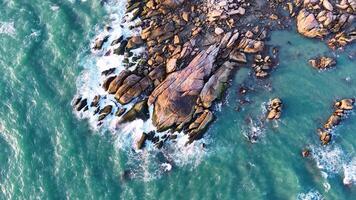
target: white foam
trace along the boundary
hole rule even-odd
[[[312,155],[315,160],[317,163],[318,168],[324,170],[327,174],[331,175],[339,173],[342,169],[343,164],[345,161],[345,155],[343,151],[340,147],[328,145],[329,146],[320,146],[312,149]]]
[[[51,6],[50,5],[50,9],[53,11],[57,11],[61,8],[57,5],[55,4]]]
[[[335,175],[339,175],[344,177],[343,181],[345,185],[352,185],[356,183],[356,157],[351,157],[346,153],[345,153],[341,147],[334,145],[329,145],[327,146],[322,146],[312,147],[312,155],[317,164],[317,167],[322,170],[321,172],[323,177],[326,179]],[[324,186],[326,190],[330,190],[330,185],[327,183],[325,183]]]
[[[343,170],[344,176],[343,183],[346,185],[351,185],[356,184],[356,157],[355,157],[348,163],[343,165]]]
[[[14,22],[1,22],[0,20],[0,34],[4,34],[7,35],[12,36],[16,35],[16,31]]]
[[[316,190],[310,190],[309,192],[305,193],[301,193],[297,195],[297,199],[300,200],[322,200],[324,199],[322,195]]]
[[[247,128],[247,130],[242,130],[242,134],[252,143],[257,143],[259,139],[263,137],[265,134],[265,130],[260,122],[257,121],[250,118],[249,124]]]

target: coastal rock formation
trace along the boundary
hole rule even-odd
[[[115,78],[111,77],[108,78],[103,85],[109,94],[115,94],[115,99],[121,104],[126,104],[130,102],[141,94],[151,86],[151,80],[147,77],[145,77],[139,76],[129,71],[125,70],[124,70],[117,76]]]
[[[323,0],[288,1],[284,2],[268,1],[251,2],[244,0],[214,0],[210,1],[162,0],[127,0],[126,15],[123,20],[133,32],[132,36],[112,34],[111,26],[106,26],[105,31],[96,38],[92,45],[92,53],[101,56],[113,56],[123,60],[122,66],[111,66],[100,71],[101,77],[100,89],[105,92],[79,96],[73,103],[73,108],[79,112],[89,112],[101,125],[108,119],[116,120],[118,126],[139,119],[146,120],[151,117],[156,130],[143,134],[136,145],[137,149],[143,148],[147,142],[152,142],[157,148],[161,148],[167,140],[176,140],[178,131],[188,135],[187,145],[201,138],[205,130],[214,118],[214,103],[222,97],[231,77],[238,67],[249,67],[254,77],[260,79],[268,78],[272,70],[278,63],[278,49],[267,44],[266,40],[269,36],[269,30],[282,29],[292,25],[290,20],[295,17],[298,32],[307,37],[314,38],[325,38],[331,48],[340,48],[354,41],[356,34],[350,27],[354,19],[355,5],[354,0],[342,0],[338,2]],[[282,101],[277,98],[271,101],[268,110],[267,118],[272,120],[281,118]],[[331,66],[335,63],[325,56],[309,62],[320,70]],[[338,111],[334,117],[328,120],[327,127],[337,124],[340,120]],[[344,112],[351,106],[344,101],[339,107]],[[286,16],[280,7],[286,7],[291,16]],[[329,136],[324,133],[322,138],[326,141]]]
[[[334,105],[335,110],[334,112],[328,119],[325,123],[323,127],[323,128],[318,129],[318,133],[320,137],[320,139],[323,145],[327,144],[331,141],[332,135],[331,133],[332,129],[341,123],[342,119],[344,119],[347,114],[347,112],[352,110],[355,102],[355,99],[351,98],[349,99],[343,99],[339,101],[337,101]]]
[[[297,17],[297,26],[298,32],[304,35],[304,36],[313,38],[316,37],[322,38],[324,36],[328,34],[328,31],[319,24],[316,18],[313,13],[308,12],[306,9],[302,9],[299,13]]]
[[[150,96],[148,101],[149,105],[154,105],[153,122],[159,131],[165,130],[188,122],[192,119],[195,105],[200,93],[204,86],[204,79],[208,78],[214,69],[215,65],[214,64],[216,57],[219,51],[219,47],[216,45],[212,45],[209,49],[201,52],[193,59],[187,67],[180,71],[178,71],[168,75],[166,79],[159,85],[155,89]]]
[[[296,16],[297,25],[297,29],[299,33],[307,37],[314,38],[323,38],[331,36],[331,37],[328,41],[328,46],[333,49],[343,47],[348,44],[352,42],[356,39],[355,34],[354,20],[355,20],[355,0],[342,0],[338,1],[322,0],[306,0],[304,1],[296,1],[292,3],[288,1],[287,5],[289,12],[292,17]]]
[[[321,57],[317,57],[319,58],[309,60],[309,64],[313,67],[320,70],[326,69],[334,66],[335,64],[336,66],[336,61],[332,58],[323,56]]]
[[[267,109],[268,109],[267,119],[271,120],[278,119],[280,118],[282,110],[282,104],[283,106],[281,99],[277,98],[274,99],[270,101]]]

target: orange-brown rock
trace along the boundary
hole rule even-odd
[[[189,64],[188,66],[181,70],[171,73],[167,77],[162,83],[158,85],[149,97],[148,104],[154,106],[153,119],[153,123],[157,128],[159,132],[179,125],[189,123],[192,119],[196,102],[200,93],[204,86],[204,80],[209,78],[215,67],[214,63],[220,48],[216,45],[212,45],[206,50],[201,51]]]
[[[321,38],[328,34],[328,31],[319,24],[313,13],[308,12],[306,9],[302,9],[299,13],[297,17],[297,29],[299,33],[307,37],[315,38],[316,37]]]
[[[235,63],[229,62],[227,61],[212,75],[204,86],[200,94],[200,103],[206,108],[210,108],[213,102],[214,101],[221,96],[224,90],[224,87],[227,82],[232,70],[236,65]]]

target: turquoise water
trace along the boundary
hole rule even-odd
[[[2,74],[0,78],[0,159],[0,199],[295,199],[310,196],[328,199],[352,199],[356,194],[355,186],[347,187],[342,184],[345,172],[344,167],[354,167],[350,170],[355,184],[355,143],[353,135],[356,131],[356,116],[352,113],[335,132],[334,142],[327,148],[321,148],[315,131],[332,112],[332,103],[336,98],[356,96],[356,77],[355,60],[349,59],[347,55],[356,50],[355,45],[349,48],[337,58],[338,66],[334,69],[318,73],[306,63],[309,58],[322,54],[332,54],[322,42],[306,39],[293,32],[277,32],[272,35],[269,45],[278,45],[280,50],[280,63],[269,80],[255,82],[248,74],[249,70],[245,67],[237,71],[223,103],[217,107],[216,120],[206,134],[207,150],[202,157],[196,151],[197,162],[178,166],[169,172],[158,175],[145,168],[156,162],[150,152],[140,155],[118,148],[115,135],[93,131],[86,120],[80,120],[75,117],[70,104],[77,89],[76,82],[82,71],[90,53],[89,44],[105,23],[106,18],[105,11],[98,1],[39,1],[12,0],[0,2],[0,66]],[[260,122],[264,114],[263,105],[275,96],[281,97],[285,104],[281,120],[276,123]],[[252,103],[243,106],[241,112],[235,111],[239,100],[238,87],[241,83],[254,85],[254,90],[245,95]],[[316,154],[325,155],[321,158],[309,159],[300,158],[300,150],[308,145]],[[248,142],[244,134],[255,128],[261,137],[255,145]],[[133,169],[142,176],[126,181],[121,178],[123,171]],[[145,159],[145,165],[137,166],[139,159]],[[249,115],[253,124],[245,122]]]

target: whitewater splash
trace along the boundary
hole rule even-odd
[[[14,22],[1,22],[0,20],[0,34],[5,34],[10,36],[14,36],[16,35],[16,31]]]
[[[322,195],[316,190],[311,190],[306,193],[301,193],[297,195],[297,200],[322,200],[324,199]]]
[[[352,157],[352,155],[347,155],[342,148],[334,144],[326,146],[316,146],[312,147],[312,158],[316,161],[318,169],[321,169],[323,177],[326,179],[329,177],[332,177],[336,175],[339,175],[343,177],[343,183],[346,185],[351,185],[356,184],[356,157]]]
[[[130,170],[128,173],[130,177],[142,179],[148,181],[158,177],[162,174],[168,172],[175,166],[180,166],[189,165],[194,167],[198,166],[207,152],[204,146],[208,141],[208,139],[197,141],[190,145],[186,145],[189,137],[182,132],[172,133],[178,137],[175,141],[166,141],[162,149],[158,150],[151,141],[146,141],[144,150],[137,149],[136,145],[143,133],[148,133],[156,130],[152,122],[152,115],[153,107],[149,108],[151,117],[147,120],[137,119],[131,122],[124,124],[119,124],[120,117],[113,114],[108,115],[104,120],[98,122],[98,117],[95,113],[97,108],[89,106],[85,112],[75,112],[76,116],[81,119],[87,119],[92,129],[102,134],[108,131],[115,137],[115,145],[119,151],[125,151],[130,159],[126,164]],[[105,71],[115,69],[112,75],[117,75],[126,68],[124,56],[114,54],[114,49],[118,48],[119,44],[113,45],[109,45],[119,38],[125,39],[131,37],[140,35],[141,28],[136,25],[140,23],[140,19],[130,20],[132,13],[125,13],[126,1],[108,1],[104,6],[108,13],[109,23],[103,31],[97,34],[96,39],[103,40],[107,40],[99,51],[94,49],[95,41],[91,44],[92,54],[84,58],[81,64],[85,69],[77,80],[78,89],[76,94],[83,99],[87,99],[90,106],[91,101],[97,95],[103,96],[98,103],[99,107],[103,107],[109,105],[113,108],[111,113],[116,113],[119,108],[129,110],[136,103],[135,101],[126,105],[120,105],[116,100],[113,95],[107,93],[100,84],[105,81],[106,77],[101,74]],[[132,57],[140,57],[144,55],[145,49],[141,47],[132,51],[133,55],[129,59],[130,65],[133,62]],[[173,135],[167,132],[155,133],[160,139],[164,140],[167,135]],[[128,69],[133,71],[138,64],[134,65]]]

